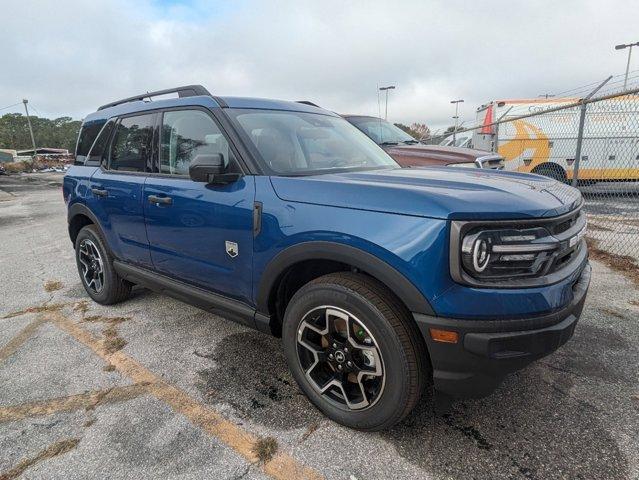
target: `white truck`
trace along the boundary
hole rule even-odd
[[[505,159],[505,169],[543,174],[562,181],[572,180],[574,172],[580,112],[577,98],[540,98],[536,99],[504,100],[491,101],[477,109],[477,127],[473,132],[473,148],[497,152]],[[639,95],[624,95],[587,104],[578,180],[589,181],[630,181],[639,180]],[[528,117],[515,119],[522,116],[539,113]],[[552,109],[566,106],[558,110]]]

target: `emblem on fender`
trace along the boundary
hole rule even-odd
[[[232,258],[235,258],[239,253],[238,245],[236,242],[226,241],[225,242],[226,253]]]

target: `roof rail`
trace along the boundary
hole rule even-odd
[[[322,108],[320,106],[312,102],[305,100],[301,100],[303,101],[299,101],[295,102],[298,103],[313,106],[318,108]]]
[[[157,96],[173,93],[177,93],[179,97],[202,96],[212,96],[206,88],[200,85],[189,85],[151,92],[146,93],[126,98],[100,106],[97,110],[101,110],[118,105],[135,101],[138,101]]]

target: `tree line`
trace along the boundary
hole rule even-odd
[[[81,124],[80,120],[74,120],[70,117],[61,117],[54,119],[48,119],[30,115],[30,118],[37,147],[62,148],[74,153],[77,138]],[[19,113],[9,113],[0,117],[0,148],[7,149],[24,150],[33,148],[30,135],[26,116]]]

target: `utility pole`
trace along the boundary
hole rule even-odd
[[[27,99],[23,99],[22,103],[23,102],[25,110],[27,120],[31,138],[33,149],[33,155],[35,158],[36,152],[36,145],[33,132],[27,105],[28,104],[28,100]]]
[[[385,91],[386,96],[385,99],[385,120],[387,120],[388,104],[388,91],[397,88],[393,85],[389,86],[383,87],[379,87],[380,92],[381,91]]]
[[[637,43],[625,44],[620,44],[615,46],[615,50],[622,50],[627,48],[629,49],[628,54],[627,64],[625,74],[623,90],[625,91],[627,87],[627,83],[629,71],[630,62],[631,58],[632,47],[635,46],[639,46],[639,42],[635,42]]]
[[[458,126],[458,117],[459,119],[458,112],[458,107],[459,103],[463,103],[464,101],[463,99],[459,99],[457,100],[453,100],[449,103],[454,104],[455,104],[455,116],[453,117],[455,121],[453,135],[453,147],[456,141],[456,134]]]

